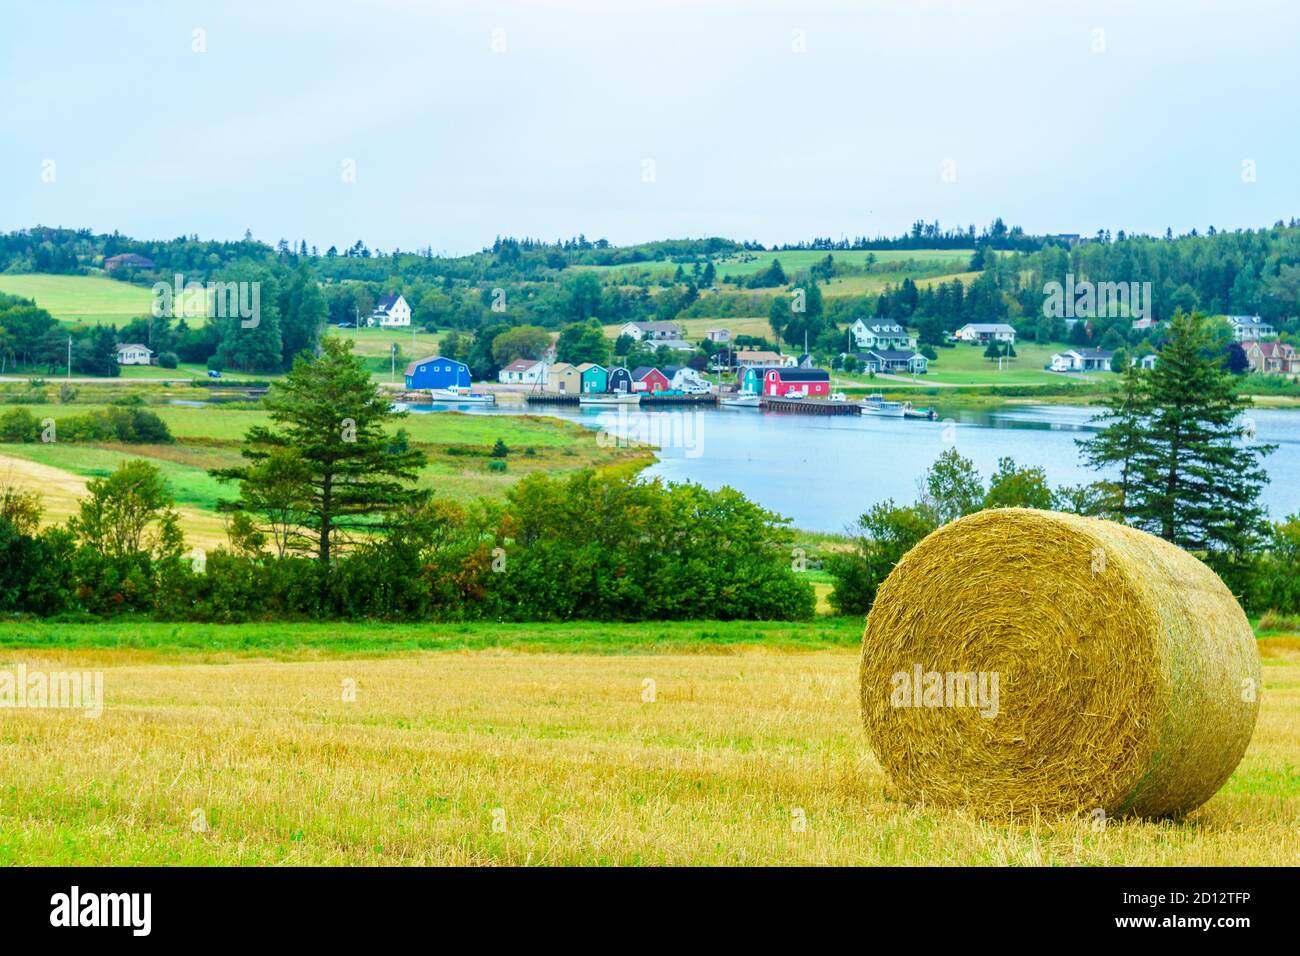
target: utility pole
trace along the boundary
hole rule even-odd
[[[67,362],[67,373],[66,377],[70,382],[71,368],[72,346],[72,336],[68,335]]]
[[[398,347],[396,342],[391,344],[390,353],[391,364],[390,375],[390,381],[395,381],[395,359]]]

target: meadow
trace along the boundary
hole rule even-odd
[[[0,623],[0,669],[102,670],[106,706],[97,720],[69,710],[9,710],[0,727],[0,865],[415,864],[1294,865],[1300,853],[1300,636],[1264,638],[1264,689],[1259,723],[1244,761],[1217,796],[1182,821],[1112,820],[1098,830],[1091,820],[992,822],[896,800],[863,738],[857,705],[857,619],[829,619],[814,626],[743,623],[492,625],[234,625]]]
[[[1003,360],[1002,369],[997,361],[985,358],[983,346],[965,344],[936,349],[937,359],[931,361],[927,374],[917,376],[914,384],[910,375],[889,376],[886,380],[890,388],[907,385],[930,386],[987,386],[1064,385],[1093,386],[1104,385],[1118,378],[1112,372],[1068,373],[1049,372],[1045,367],[1053,354],[1065,350],[1070,346],[1056,344],[1042,345],[1030,342],[1016,342],[1017,357]],[[867,382],[865,376],[843,376],[845,381]]]
[[[104,277],[26,274],[22,275],[0,275],[0,291],[34,300],[36,305],[46,310],[56,319],[76,325],[111,324],[122,325],[134,318],[150,314],[153,298],[151,289]]]
[[[151,405],[177,440],[174,444],[141,444],[48,442],[0,444],[0,482],[41,492],[47,524],[61,522],[76,511],[88,479],[105,476],[125,461],[142,458],[158,468],[170,486],[181,515],[181,526],[189,545],[211,549],[225,542],[224,519],[216,512],[218,501],[237,496],[235,487],[212,478],[207,470],[243,464],[240,448],[243,436],[252,425],[271,423],[267,412],[245,403],[205,406]],[[637,467],[652,460],[650,451],[633,447],[600,447],[595,432],[573,423],[546,416],[478,416],[447,412],[437,414],[411,415],[388,426],[391,433],[405,428],[412,444],[425,452],[429,459],[418,482],[440,496],[467,503],[483,497],[499,499],[522,477],[536,473],[563,475],[585,467]],[[108,407],[100,403],[22,405],[39,420],[53,419],[57,438],[59,420]],[[491,471],[489,453],[498,439],[507,446],[506,471]],[[16,406],[0,405],[0,415]]]

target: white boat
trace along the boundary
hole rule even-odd
[[[460,391],[452,389],[430,389],[430,403],[494,405],[496,397],[492,394],[472,393],[468,391]]]
[[[885,400],[879,392],[867,397],[861,404],[862,413],[886,417],[902,418],[905,414],[907,403]]]
[[[598,393],[581,393],[578,403],[581,406],[607,406],[640,404],[641,395],[638,393],[624,392]]]
[[[755,393],[741,392],[734,395],[720,398],[718,403],[720,407],[741,408],[758,408],[761,404],[761,396]]]

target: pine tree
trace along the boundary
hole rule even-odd
[[[323,564],[329,562],[338,533],[382,530],[395,513],[424,499],[426,493],[413,487],[426,456],[418,450],[395,451],[382,425],[405,414],[394,411],[389,401],[381,395],[361,360],[350,353],[354,342],[331,336],[324,339],[319,356],[298,355],[288,376],[263,400],[277,429],[255,426],[246,433],[243,454],[251,466],[212,471],[216,478],[243,482],[240,502],[222,504],[225,509],[257,510],[258,481],[272,477],[261,467],[277,449],[291,449],[301,464],[301,503],[295,506]]]
[[[1149,450],[1146,428],[1150,407],[1150,395],[1147,377],[1138,365],[1126,367],[1117,390],[1109,394],[1104,402],[1106,411],[1094,416],[1090,423],[1105,426],[1093,437],[1076,441],[1088,466],[1099,470],[1118,465],[1119,472],[1117,481],[1101,483],[1116,513],[1128,518],[1129,493],[1134,477],[1134,463],[1138,455]]]
[[[1128,521],[1189,550],[1206,552],[1212,557],[1240,558],[1249,552],[1264,529],[1265,513],[1258,498],[1268,478],[1259,461],[1276,447],[1253,442],[1237,419],[1252,402],[1236,393],[1232,376],[1223,370],[1210,323],[1202,316],[1176,313],[1157,364],[1145,382],[1138,407],[1100,435],[1097,447],[1127,450],[1123,514]],[[1127,430],[1108,435],[1114,427]],[[1107,463],[1104,453],[1096,464]]]

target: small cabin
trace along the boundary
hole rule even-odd
[[[631,374],[627,368],[621,366],[612,368],[608,371],[606,391],[611,393],[620,392],[627,393],[633,391],[633,383]]]
[[[651,394],[669,390],[670,386],[669,380],[659,369],[652,367],[638,367],[631,372],[633,391]]]
[[[577,366],[581,385],[581,393],[586,394],[607,392],[608,384],[608,372],[603,366],[593,363],[584,363]]]

